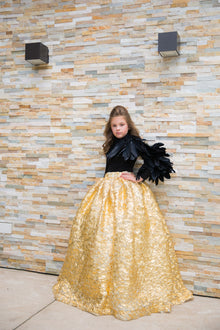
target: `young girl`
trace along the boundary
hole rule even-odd
[[[172,239],[154,196],[148,185],[143,181],[148,179],[156,183],[170,177],[170,173],[175,172],[162,143],[157,143],[151,147],[142,140],[127,110],[121,106],[116,106],[112,110],[104,132],[106,139],[103,147],[107,160],[105,177],[100,179],[87,193],[79,208],[71,230],[68,249],[61,273],[53,289],[56,299],[97,315],[113,314],[117,319],[128,320],[133,319],[156,312],[169,312],[172,305],[181,303],[192,298],[192,293],[184,287],[179,270]],[[135,176],[132,169],[139,155],[145,161]]]

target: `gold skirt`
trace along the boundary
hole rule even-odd
[[[173,242],[162,214],[152,192],[146,183],[135,183],[120,178],[120,172],[108,173],[95,184],[91,188],[81,203],[72,226],[67,253],[62,269],[57,282],[52,289],[56,299],[65,303],[72,305],[96,315],[114,315],[117,319],[128,320],[133,319],[156,312],[169,312],[172,305],[181,303],[192,298],[192,293],[184,285],[179,270]]]

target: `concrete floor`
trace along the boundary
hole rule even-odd
[[[14,329],[25,330],[109,330],[173,330],[220,330],[220,299],[194,296],[194,300],[174,307],[171,313],[166,313],[154,314],[131,321],[120,321],[111,316],[95,316],[68,305],[55,301],[52,292],[52,285],[57,281],[57,276],[41,274],[37,273],[10,269],[0,268],[0,295],[1,299],[0,306],[0,330],[10,330]]]

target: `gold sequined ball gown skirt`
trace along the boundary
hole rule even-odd
[[[139,184],[122,179],[119,172],[108,173],[95,184],[86,195],[79,208],[73,223],[66,257],[57,282],[52,289],[56,299],[97,315],[104,315],[113,314],[117,319],[128,320],[133,319],[156,312],[169,312],[172,305],[181,303],[192,298],[192,293],[184,287],[180,273],[172,239],[158,205],[152,192],[146,183]]]

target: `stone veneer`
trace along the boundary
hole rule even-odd
[[[0,3],[0,56],[1,66],[0,81],[1,127],[0,190],[1,216],[0,220],[1,266],[58,274],[65,256],[71,224],[80,202],[88,189],[104,172],[105,158],[101,150],[104,125],[113,106],[121,104],[127,107],[142,135],[150,144],[160,141],[165,143],[175,165],[176,172],[171,180],[156,187],[151,184],[174,239],[182,275],[187,286],[197,294],[219,297],[219,198],[219,123],[220,85],[219,81],[220,53],[220,1],[177,0],[149,1],[138,0],[64,1],[34,0],[7,0]],[[158,32],[178,31],[181,42],[180,57],[162,58],[157,51]],[[36,67],[24,61],[25,43],[40,41],[49,47],[50,61],[48,65]]]

